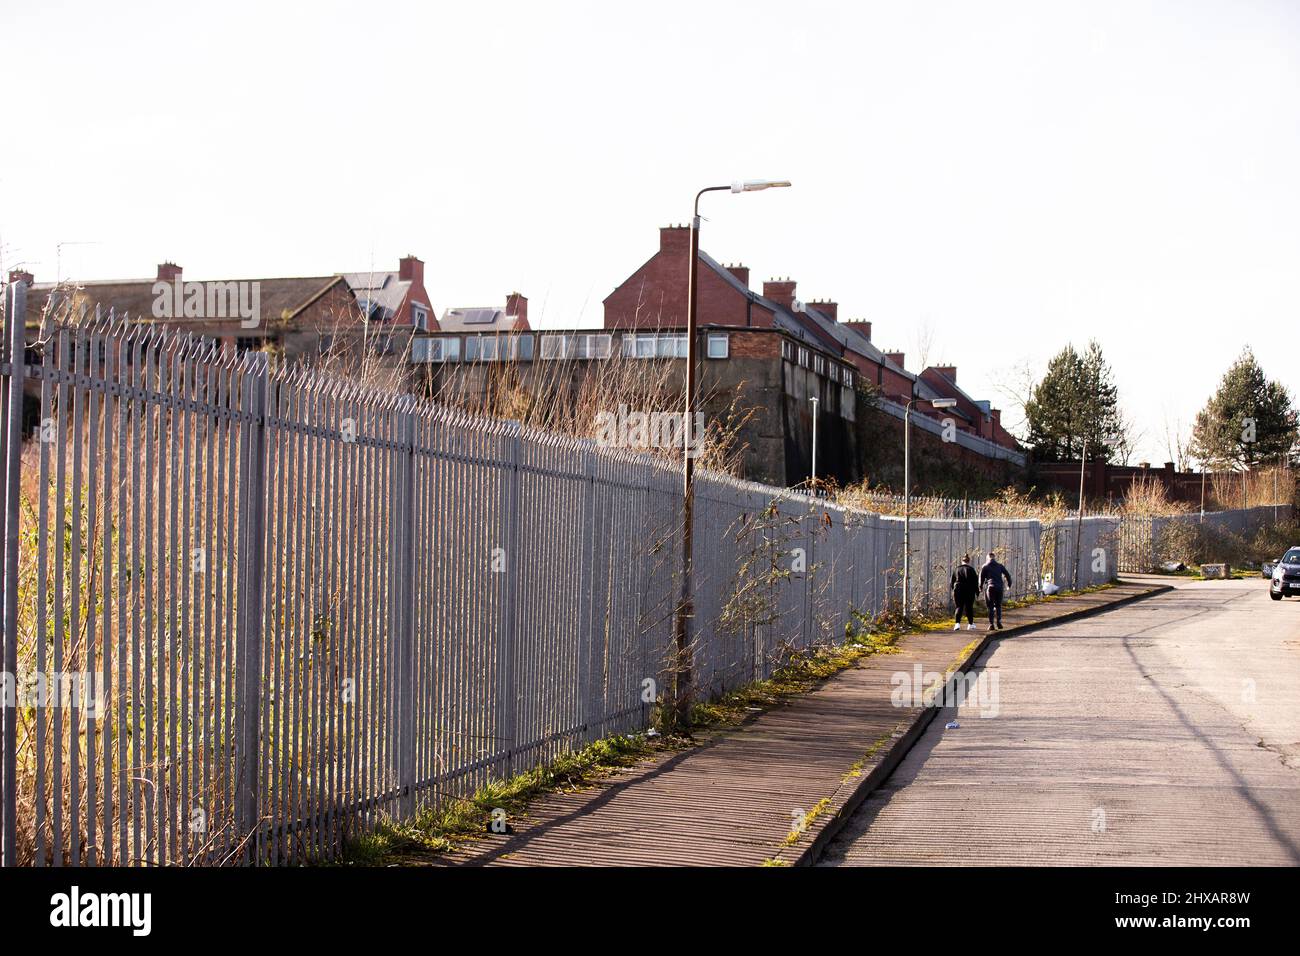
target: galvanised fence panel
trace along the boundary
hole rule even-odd
[[[1196,513],[1168,516],[1126,516],[1121,519],[1119,553],[1120,571],[1141,573],[1151,571],[1160,559],[1157,544],[1167,528],[1174,525],[1203,525],[1248,539],[1264,527],[1275,524],[1285,524],[1291,521],[1292,509],[1290,505],[1270,505],[1201,514]]]
[[[0,761],[3,862],[36,865],[278,864],[333,857],[355,831],[456,796],[612,733],[646,729],[671,678],[680,580],[681,471],[664,460],[530,431],[300,370],[271,371],[259,353],[237,354],[192,337],[107,321],[48,331],[39,346],[24,351],[22,330],[10,327],[5,367],[6,563],[3,642],[6,682]],[[873,617],[900,604],[904,520],[840,507],[815,497],[698,472],[693,568],[692,683],[700,698],[768,677],[797,652],[843,639],[856,616]],[[962,555],[995,551],[1013,573],[1013,597],[1033,593],[1046,571],[1068,585],[1078,562],[1081,586],[1109,579],[1115,519],[1085,518],[1077,549],[1073,524],[972,518],[913,520],[910,594],[916,606],[948,607],[948,575]],[[23,395],[36,411],[24,435]],[[5,314],[25,315],[20,299]]]
[[[1051,583],[1062,588],[1085,588],[1112,581],[1120,569],[1121,519],[1110,515],[1054,522],[1044,530],[1044,552],[1050,552],[1052,557],[1043,570],[1051,572]]]

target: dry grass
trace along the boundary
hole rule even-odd
[[[1216,474],[1211,476],[1207,489],[1207,510],[1227,510],[1294,503],[1297,494],[1296,475],[1294,471],[1284,466],[1271,466],[1244,473]]]
[[[421,365],[415,387],[433,397],[436,402],[487,418],[515,420],[530,429],[582,439],[598,439],[601,415],[618,415],[619,411],[680,414],[684,408],[682,377],[684,364],[679,358],[636,359],[615,352],[607,360],[564,359],[551,360],[471,362],[445,366]],[[707,411],[704,435],[697,445],[696,466],[729,475],[740,475],[746,446],[741,442],[740,432],[755,414],[755,408],[745,404],[743,383],[729,390],[702,388],[698,407]],[[647,443],[630,447],[676,462],[682,460],[681,446],[663,447]]]
[[[1151,517],[1190,513],[1193,510],[1191,504],[1171,499],[1164,484],[1150,475],[1134,479],[1125,493],[1120,506],[1120,512],[1125,515]]]

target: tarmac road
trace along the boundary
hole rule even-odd
[[[993,643],[975,666],[997,676],[997,700],[942,711],[885,784],[870,796],[822,855],[820,865],[1300,865],[1300,598],[1271,602],[1264,578],[1250,580],[1204,583],[1167,579],[1176,590],[1088,618]],[[955,713],[961,728],[944,729]]]

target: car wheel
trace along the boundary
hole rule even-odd
[[[1270,587],[1269,591],[1269,595],[1272,599],[1276,601],[1280,601],[1283,595],[1279,592],[1275,591]]]

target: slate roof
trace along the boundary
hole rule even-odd
[[[36,283],[28,293],[27,320],[29,324],[38,321],[52,299],[52,309],[59,310],[71,303],[75,314],[93,314],[97,305],[104,316],[110,313],[137,321],[154,321],[178,326],[186,323],[213,322],[221,319],[176,317],[154,318],[155,279],[84,281],[73,287],[59,287],[52,283]],[[261,318],[267,322],[290,318],[319,299],[343,280],[340,275],[246,280],[183,280],[187,283],[200,282],[205,285],[257,281]]]
[[[376,320],[387,320],[392,318],[401,307],[412,284],[411,280],[400,280],[398,272],[361,272],[359,273],[345,273],[342,277],[346,282],[363,310],[369,310],[370,318]],[[428,303],[418,303],[427,307]]]
[[[806,305],[804,312],[798,313],[752,290],[732,273],[702,250],[699,256],[702,262],[736,290],[747,296],[756,303],[773,312],[775,325],[798,339],[815,344],[842,357],[849,350],[882,364],[913,380],[918,377],[887,360],[882,352],[863,334],[838,322],[813,306]]]
[[[511,328],[517,316],[507,316],[502,307],[462,307],[447,310],[439,320],[439,325],[443,331],[452,332],[498,331]]]

